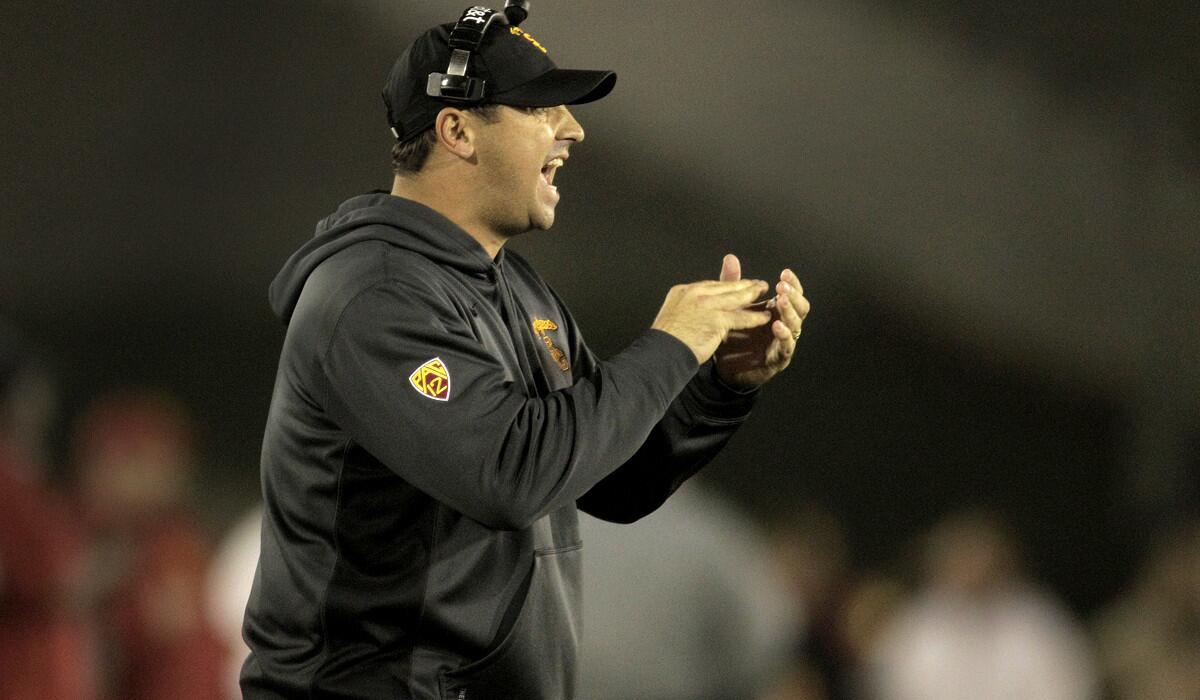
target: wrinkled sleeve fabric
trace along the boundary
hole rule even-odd
[[[656,510],[685,481],[713,459],[749,415],[760,390],[739,391],[725,385],[716,374],[713,361],[708,360],[672,402],[664,415],[630,459],[586,493],[577,503],[580,509],[600,519],[620,523],[630,523]],[[572,323],[571,343],[577,378],[598,371],[602,365],[586,346],[576,326]]]
[[[696,360],[684,343],[661,331],[647,331],[616,357],[596,364],[593,371],[570,387],[541,398],[526,396],[520,385],[511,381],[500,362],[485,350],[451,304],[420,284],[390,278],[361,291],[343,308],[320,359],[325,381],[323,403],[328,414],[350,437],[407,482],[467,516],[496,529],[523,529],[547,512],[573,502],[628,459],[646,439],[673,400],[696,372]],[[449,390],[443,401],[418,392],[409,379],[414,371],[437,358],[448,373]]]

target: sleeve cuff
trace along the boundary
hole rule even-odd
[[[727,420],[745,418],[749,413],[761,392],[761,388],[737,389],[729,386],[721,380],[716,370],[714,361],[710,359],[700,367],[696,376],[689,385],[689,392],[694,398],[697,406],[704,415],[714,418]]]

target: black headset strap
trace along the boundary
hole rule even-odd
[[[494,21],[508,23],[506,15],[482,6],[471,6],[466,9],[452,30],[448,39],[451,54],[448,68],[445,73],[430,73],[427,80],[426,92],[429,96],[458,103],[475,104],[481,102],[485,97],[486,81],[466,75],[472,52],[478,52],[489,28]]]
[[[486,95],[486,81],[477,77],[470,77],[467,73],[472,53],[478,52],[493,21],[517,27],[528,16],[530,0],[507,0],[504,13],[481,6],[469,6],[463,13],[451,31],[448,40],[451,56],[445,73],[429,73],[426,82],[426,95],[437,99],[459,104],[477,104],[483,101]],[[398,131],[393,123],[393,134]]]
[[[472,6],[465,10],[450,34],[448,43],[452,51],[449,66],[446,71],[447,75],[465,76],[471,53],[478,51],[492,22],[498,19],[502,22],[507,22],[504,14],[482,6]]]

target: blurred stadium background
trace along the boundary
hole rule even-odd
[[[841,602],[827,608],[815,592],[793,592],[801,621],[790,685],[772,697],[911,697],[861,680],[851,643],[822,641],[820,632],[860,589],[882,628],[912,592],[934,584],[920,551],[965,541],[996,543],[996,561],[1014,559],[1088,636],[1096,686],[1065,697],[1200,697],[1200,688],[1155,690],[1126,680],[1104,631],[1150,573],[1150,558],[1166,556],[1190,626],[1142,665],[1183,652],[1183,669],[1200,666],[1200,543],[1181,535],[1200,509],[1200,53],[1200,5],[1180,0],[1144,4],[963,0],[861,0],[833,5],[785,0],[612,3],[536,0],[527,27],[563,66],[614,68],[620,81],[610,98],[574,110],[588,133],[562,177],[558,224],[515,243],[567,301],[599,355],[614,353],[651,322],[670,284],[716,276],[723,253],[737,252],[748,275],[770,278],[784,265],[796,269],[814,306],[794,366],[765,392],[754,418],[704,475],[706,490],[742,515],[768,551],[806,572],[805,556],[836,558]],[[99,398],[138,388],[167,395],[142,414],[177,416],[174,465],[190,487],[173,501],[193,517],[200,563],[258,498],[258,450],[283,329],[266,304],[266,287],[284,259],[343,198],[390,184],[390,144],[378,91],[395,57],[419,31],[460,13],[461,3],[406,0],[261,1],[252,3],[9,2],[0,7],[3,121],[0,229],[0,315],[40,357],[58,397],[46,441],[47,481],[59,498],[82,501],[87,470],[121,469],[94,457],[96,433],[143,430],[80,418]],[[0,555],[0,602],[20,565],[18,554]],[[110,690],[119,684],[102,660],[96,667]],[[121,423],[121,399],[106,405]]]

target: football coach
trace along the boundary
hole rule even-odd
[[[383,92],[394,136],[392,190],[356,196],[342,203],[287,261],[269,289],[272,307],[287,325],[264,437],[260,478],[265,502],[261,552],[243,629],[251,651],[240,677],[244,697],[252,699],[565,700],[576,696],[582,554],[577,510],[611,521],[631,522],[653,511],[720,450],[750,411],[761,386],[789,365],[809,304],[794,273],[785,269],[775,284],[742,278],[737,257],[726,255],[718,279],[678,285],[669,290],[654,323],[623,351],[603,362],[593,355],[565,305],[527,261],[503,245],[524,232],[551,228],[560,196],[555,178],[586,133],[567,106],[601,99],[617,82],[613,72],[558,69],[542,43],[519,26],[525,3],[511,2],[506,14],[478,7],[421,35],[396,62]]]

